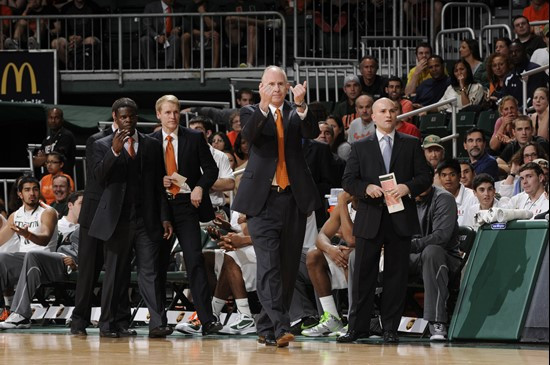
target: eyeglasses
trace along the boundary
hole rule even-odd
[[[524,154],[523,157],[526,158],[537,158],[538,156],[538,154],[536,153],[532,153],[528,154]]]
[[[49,164],[58,164],[62,162],[60,161],[47,161],[44,163]]]

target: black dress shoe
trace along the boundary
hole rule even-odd
[[[215,334],[216,333],[223,328],[223,326],[220,322],[216,321],[212,321],[207,323],[202,326],[202,334],[205,335]]]
[[[106,331],[100,330],[99,335],[100,333],[100,337],[107,338],[119,338],[119,332],[115,331],[111,331],[111,330]]]
[[[263,344],[267,346],[277,346],[277,342],[273,333],[269,333],[271,334],[263,335],[259,335],[258,338],[257,342],[260,344]]]
[[[127,337],[136,336],[137,334],[137,332],[135,330],[122,328],[118,330],[119,336],[120,337]]]
[[[362,338],[368,338],[370,333],[366,332],[360,332],[353,330],[349,330],[347,333],[341,336],[337,337],[336,341],[339,343],[350,343]]]
[[[70,334],[76,336],[87,336],[87,332],[86,329],[80,328],[71,328],[70,330]]]
[[[384,331],[383,335],[383,339],[385,343],[397,343],[399,342],[399,338],[396,332],[391,330],[386,330],[388,331]]]
[[[149,331],[149,338],[163,338],[173,333],[173,331],[172,327],[168,326],[159,326]]]

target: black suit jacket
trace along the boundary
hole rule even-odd
[[[250,145],[249,159],[241,180],[237,194],[233,203],[232,209],[251,216],[256,216],[262,210],[268,197],[273,178],[275,174],[278,157],[278,150],[275,119],[270,111],[266,118],[261,111],[258,104],[241,108],[240,115],[242,129],[241,133]],[[302,149],[302,138],[316,138],[319,134],[319,128],[317,122],[309,111],[303,121],[289,102],[285,101],[283,108],[284,140],[285,146],[285,157],[292,193],[300,211],[304,213],[309,213],[320,207],[319,193],[316,188],[309,168],[305,160]]]
[[[100,200],[89,230],[90,235],[104,241],[108,240],[116,229],[124,201],[127,179],[127,162],[129,158],[123,149],[118,157],[113,154],[111,147],[114,134],[109,135],[96,141],[93,146],[93,176],[103,189]],[[157,140],[143,134],[139,133],[138,141],[139,145],[138,152],[141,156],[140,176],[130,177],[139,181],[139,191],[142,201],[142,215],[148,236],[153,242],[162,240],[164,230],[161,222],[170,220],[168,203],[162,182],[164,176],[162,147]]]
[[[178,135],[178,173],[187,178],[186,182],[192,191],[196,185],[202,187],[203,191],[203,196],[198,211],[200,221],[205,222],[212,220],[215,216],[209,195],[209,191],[211,187],[218,178],[218,169],[207,144],[202,132],[196,131],[185,127],[179,126]],[[149,135],[161,143],[163,138],[161,129]],[[166,175],[164,160],[162,158],[163,176]]]
[[[87,229],[89,228],[94,216],[104,188],[95,180],[93,173],[94,160],[93,159],[93,144],[98,140],[112,134],[112,127],[108,127],[103,130],[89,137],[86,142],[86,184],[80,213],[78,223],[83,227]]]
[[[383,210],[388,208],[383,204],[383,198],[372,199],[366,195],[366,189],[369,184],[374,184],[380,186],[379,176],[386,174],[384,163],[377,136],[374,134],[351,144],[351,151],[342,180],[342,185],[345,190],[359,199],[353,234],[366,239],[372,239],[377,235],[380,225]],[[432,174],[420,145],[420,141],[415,137],[396,132],[390,164],[390,172],[394,172],[398,184],[406,184],[410,191],[411,197],[406,196],[402,198],[405,210],[391,214],[393,225],[396,233],[400,236],[407,237],[419,232],[419,225],[414,198],[426,190],[432,184]]]
[[[150,36],[150,37],[154,37],[160,34],[163,34],[165,26],[165,17],[144,17],[143,20],[143,32]],[[163,14],[164,12],[162,7],[161,0],[153,2],[147,4],[144,9],[144,14]],[[172,23],[174,28],[182,26],[182,21],[181,17],[173,17]],[[176,5],[172,6],[172,13],[179,13],[184,12],[182,8]]]

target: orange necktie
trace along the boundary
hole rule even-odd
[[[166,34],[168,37],[171,33],[173,26],[172,22],[172,18],[173,17],[169,16],[165,18],[165,24]],[[171,6],[166,8],[166,13],[171,14],[172,12]]]
[[[278,159],[276,171],[276,177],[277,183],[281,188],[285,189],[289,185],[289,181],[287,169],[286,165],[284,145],[284,132],[283,119],[281,113],[278,108],[276,111],[276,125],[277,131],[278,153]]]
[[[173,137],[169,135],[166,137],[167,143],[165,154],[165,163],[167,175],[170,176],[177,171],[177,167],[174,150],[172,142]],[[168,189],[170,193],[174,194],[174,195],[178,193],[180,189],[177,185],[173,184]]]
[[[129,156],[133,159],[135,158],[136,154],[134,147],[134,139],[130,137],[128,139],[128,152]]]

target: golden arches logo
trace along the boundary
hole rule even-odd
[[[37,94],[37,90],[36,79],[34,71],[32,67],[28,62],[24,62],[19,69],[12,61],[5,66],[3,73],[0,93],[5,96],[7,92],[7,84],[8,74],[12,69],[14,74],[16,85],[15,83],[17,93],[22,93],[22,88],[23,74],[26,68],[30,76],[31,86],[31,94]]]

